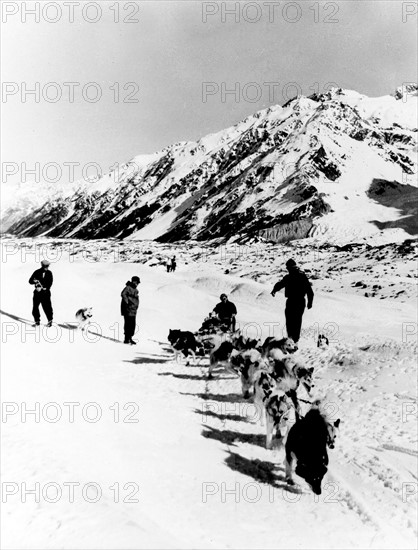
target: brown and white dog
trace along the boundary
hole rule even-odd
[[[249,349],[234,353],[231,357],[231,365],[233,369],[240,373],[243,397],[247,400],[253,392],[254,386],[254,379],[259,369],[267,366],[264,361],[260,352],[255,349]]]
[[[272,369],[277,380],[282,382],[284,391],[288,387],[296,390],[301,383],[309,396],[314,385],[313,380],[313,373],[314,369],[313,367],[307,368],[298,360],[291,356],[287,356],[282,359],[272,361]]]
[[[91,323],[92,315],[93,317],[92,307],[85,307],[87,308],[82,308],[77,311],[75,315],[75,317],[78,322],[78,326],[77,328],[83,331],[85,330],[87,326]]]
[[[287,425],[289,414],[292,409],[298,410],[296,395],[296,389],[298,382],[293,373],[289,373],[283,363],[281,364],[283,370],[282,377],[278,378],[271,365],[261,354],[258,350],[252,349],[235,354],[230,359],[231,365],[240,370],[243,397],[247,399],[252,396],[261,425],[266,424],[266,448],[271,448],[274,433],[281,440],[283,436],[283,430]],[[285,376],[289,379],[286,384],[282,383]],[[284,389],[279,386],[284,385]]]
[[[198,332],[194,334],[197,341],[201,343],[204,346],[205,350],[209,350],[210,353],[216,349],[219,348],[222,343],[227,341],[233,343],[234,347],[236,342],[241,335],[240,329],[236,331],[231,333],[216,332],[212,334],[202,334]]]
[[[283,431],[286,426],[289,419],[289,413],[295,407],[286,392],[278,388],[277,381],[272,373],[268,372],[268,368],[261,368],[256,374],[254,378],[254,392],[253,401],[260,419],[260,423],[263,427],[265,420],[266,424],[266,448],[271,449],[273,436],[275,433],[277,438],[282,439],[283,435]]]
[[[231,366],[230,362],[232,354],[236,351],[233,346],[232,342],[228,341],[224,341],[210,353],[209,366],[208,379],[213,378],[213,371],[220,367],[228,372],[238,376],[238,374]]]
[[[266,404],[277,389],[277,382],[267,367],[258,370],[254,377],[252,386],[253,390],[253,402],[256,408],[258,416],[261,426],[264,426],[264,424],[266,413]]]
[[[290,354],[295,352],[299,349],[296,343],[290,338],[283,338],[279,340],[273,337],[267,337],[262,346],[262,351],[263,355],[267,358],[271,357],[278,358],[274,352],[279,353],[279,356]]]
[[[289,415],[293,408],[288,396],[285,392],[276,389],[265,404],[266,424],[266,448],[270,450],[272,446],[273,434],[282,443],[285,434],[284,433],[288,427]]]
[[[301,383],[309,396],[314,385],[313,380],[313,376],[314,367],[306,368],[292,357],[291,356],[287,356],[282,359],[274,360],[272,364],[273,374],[274,377],[277,382],[277,388],[285,392],[291,399],[295,408],[296,416],[300,417],[300,408],[297,396],[297,389]]]
[[[317,346],[319,348],[323,349],[328,347],[329,345],[329,340],[327,336],[321,333],[321,334],[318,335]]]
[[[212,378],[212,373],[216,368],[221,367],[234,374],[239,376],[240,368],[239,361],[232,364],[230,359],[244,351],[252,351],[251,346],[257,344],[258,341],[244,338],[239,330],[234,332],[210,335],[201,337],[204,346],[211,348],[210,355],[210,362],[208,378]],[[256,353],[261,357],[260,353]]]

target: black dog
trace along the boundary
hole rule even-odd
[[[173,330],[169,329],[168,339],[175,355],[175,359],[177,360],[181,353],[184,357],[188,357],[190,353],[195,361],[195,356],[197,349],[200,353],[201,345],[197,341],[193,333],[189,331],[182,331],[178,329]]]
[[[256,349],[259,351],[261,351],[260,341],[257,339],[246,338],[241,334],[233,341],[234,347],[234,348],[240,351],[248,350],[252,349]]]
[[[295,473],[304,479],[310,486],[315,494],[320,495],[322,480],[327,471],[328,462],[327,445],[334,447],[335,434],[340,422],[339,419],[332,424],[322,415],[318,408],[314,407],[308,411],[305,417],[298,420],[289,431],[285,447],[286,455],[285,463],[286,469],[286,480],[290,485],[294,485],[292,474],[292,464],[294,459],[296,459],[296,466]],[[331,431],[333,436],[329,437]]]

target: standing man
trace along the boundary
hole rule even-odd
[[[307,308],[311,310],[314,294],[311,285],[305,273],[299,269],[293,259],[289,259],[286,263],[288,274],[280,281],[276,283],[271,293],[272,296],[283,288],[285,289],[285,297],[287,298],[285,311],[287,335],[297,343],[300,336],[302,322],[302,318],[305,308],[305,295],[307,295]]]
[[[235,304],[229,301],[227,295],[223,293],[219,296],[221,301],[216,305],[213,311],[218,317],[222,323],[228,326],[228,330],[235,332],[236,324],[236,318],[237,310]]]
[[[176,256],[174,255],[171,260],[171,271],[174,272],[175,272],[176,268]]]
[[[35,326],[40,326],[40,316],[39,305],[41,305],[48,321],[47,326],[52,327],[53,311],[51,301],[51,294],[50,289],[53,283],[53,277],[52,273],[49,269],[50,263],[48,260],[41,260],[41,268],[36,270],[29,279],[29,284],[34,285],[33,304],[32,314],[35,322]]]
[[[136,324],[136,318],[139,302],[137,286],[140,282],[139,277],[133,276],[127,283],[121,294],[122,299],[121,302],[121,314],[124,318],[124,343],[127,344],[136,345],[136,342],[132,339],[135,332]]]

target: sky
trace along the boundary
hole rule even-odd
[[[130,2],[122,0],[94,2],[2,2],[2,124],[2,186],[11,182],[42,181],[64,183],[86,176],[93,177],[140,154],[151,153],[175,142],[193,140],[235,124],[250,114],[274,104],[282,104],[299,93],[308,95],[334,84],[372,96],[388,95],[403,83],[417,81],[416,2],[376,0],[321,2],[302,0],[295,2],[274,1],[206,2],[182,0]]]

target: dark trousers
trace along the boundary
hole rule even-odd
[[[132,339],[135,332],[136,324],[136,316],[134,316],[124,315],[124,332],[125,342],[129,342]]]
[[[40,322],[40,316],[39,305],[42,305],[43,310],[46,316],[48,321],[52,321],[53,317],[53,310],[51,302],[51,294],[49,290],[45,290],[41,291],[35,291],[33,295],[33,305],[32,314],[34,318],[35,322]]]
[[[288,337],[293,339],[295,343],[299,341],[302,323],[302,318],[305,308],[305,299],[303,298],[301,299],[287,299],[286,304],[285,310],[286,324],[286,328]]]

